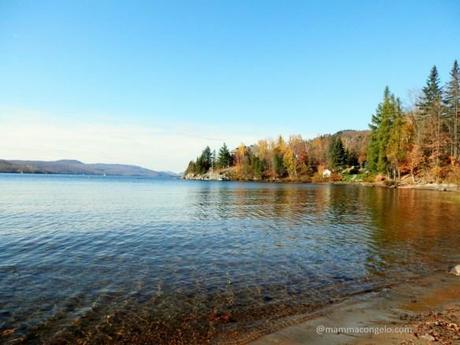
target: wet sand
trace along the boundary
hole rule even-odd
[[[313,344],[323,345],[346,344],[364,345],[411,344],[460,344],[460,277],[443,272],[429,277],[407,282],[397,286],[380,291],[353,297],[324,309],[312,315],[310,319],[302,323],[290,326],[268,335],[262,337],[250,343],[252,345],[290,345]],[[382,332],[382,334],[370,334],[369,328]]]

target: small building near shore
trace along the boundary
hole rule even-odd
[[[323,170],[322,176],[326,178],[332,177],[331,176],[332,172],[328,169],[324,169],[326,170]]]

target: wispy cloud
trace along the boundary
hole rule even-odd
[[[0,127],[2,131],[0,138],[0,159],[25,159],[42,160],[75,159],[91,163],[98,162],[135,164],[153,169],[162,170],[182,171],[189,160],[195,158],[206,145],[217,148],[225,141],[229,146],[235,146],[242,142],[252,143],[261,137],[261,133],[256,133],[252,128],[229,126],[220,127],[182,123],[171,124],[159,123],[141,123],[137,122],[123,123],[99,119],[90,122],[74,119],[64,119],[60,116],[33,110],[9,108],[0,108]]]

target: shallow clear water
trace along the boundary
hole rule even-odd
[[[19,175],[0,175],[0,342],[55,343],[112,343],[199,344],[245,340],[273,330],[292,315],[302,315],[341,298],[430,273],[460,261],[460,194],[413,190],[394,190],[355,186],[179,181],[126,178]]]

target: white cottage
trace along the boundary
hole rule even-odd
[[[331,177],[332,172],[328,169],[325,169],[322,174],[323,177],[327,178]]]

